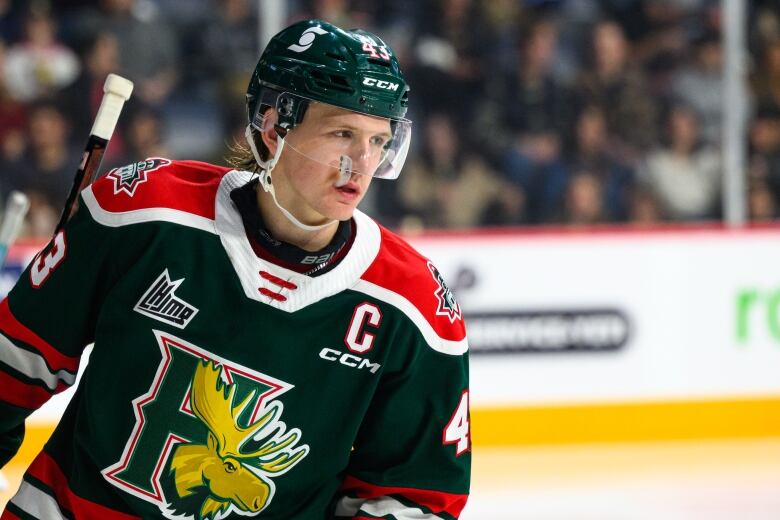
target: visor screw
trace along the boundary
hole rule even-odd
[[[291,98],[285,96],[280,98],[278,111],[281,116],[291,116],[294,102]]]

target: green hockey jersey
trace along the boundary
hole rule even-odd
[[[202,163],[154,158],[113,171],[82,192],[76,216],[33,261],[0,307],[0,467],[13,456],[23,438],[23,419],[55,393],[74,384],[82,349],[94,341],[94,349],[74,396],[49,442],[32,464],[1,519],[220,519],[457,518],[466,502],[470,472],[467,341],[460,308],[435,266],[390,232],[357,210],[354,243],[337,266],[319,277],[306,276],[259,258],[252,249],[229,193],[248,182],[252,174]]]

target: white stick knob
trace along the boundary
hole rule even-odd
[[[115,129],[124,102],[128,100],[133,90],[133,83],[129,80],[115,74],[109,74],[104,85],[104,95],[92,128],[91,134],[106,140],[110,139]]]

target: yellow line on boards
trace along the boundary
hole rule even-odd
[[[769,398],[666,402],[654,402],[552,406],[485,408],[475,407],[471,412],[472,441],[475,446],[500,446],[546,444],[564,444],[735,438],[780,436],[780,396]],[[26,467],[34,458],[51,435],[55,425],[37,423],[27,425],[25,439],[19,451],[10,464]]]
[[[25,427],[25,434],[23,442],[16,455],[9,461],[8,466],[13,465],[26,468],[41,450],[51,435],[57,423],[48,424],[36,423],[34,424],[27,424]]]
[[[667,402],[650,402],[623,404],[595,404],[571,406],[476,408],[471,411],[471,420],[473,444],[477,446],[497,446],[539,444],[559,444],[704,439],[780,436],[780,396],[771,398]]]

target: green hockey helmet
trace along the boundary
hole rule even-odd
[[[393,119],[401,119],[405,116],[409,90],[393,51],[377,36],[361,29],[343,30],[329,23],[318,20],[306,20],[292,25],[275,35],[267,45],[254,71],[247,92],[247,104],[250,120],[255,117],[263,88],[268,87],[281,92],[288,92],[313,100],[366,114]]]
[[[292,130],[302,121],[310,102],[324,103],[362,114],[387,119],[391,122],[392,137],[387,144],[384,159],[375,172],[360,172],[383,178],[397,178],[408,150],[411,133],[411,122],[404,118],[407,110],[409,88],[401,72],[398,61],[392,50],[379,37],[361,29],[345,30],[320,20],[307,20],[289,26],[274,36],[267,45],[251,77],[246,96],[248,118],[251,128],[262,131],[264,127],[264,115],[267,108],[276,108],[278,113],[278,125],[288,131]]]

